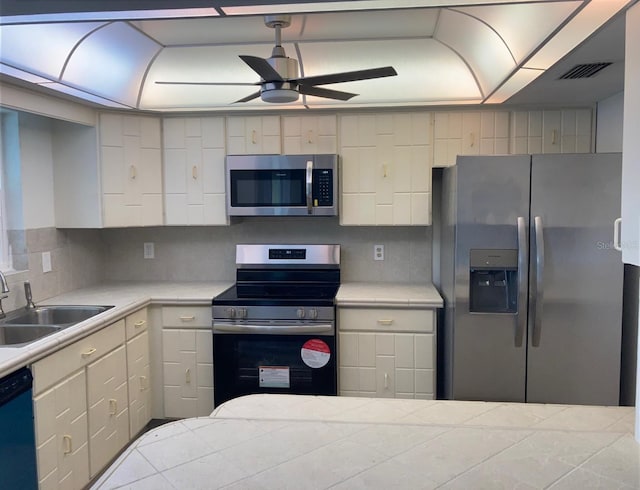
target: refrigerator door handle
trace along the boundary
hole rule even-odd
[[[517,217],[518,248],[518,308],[516,318],[515,347],[522,347],[524,335],[526,328],[527,317],[526,312],[527,289],[526,280],[526,270],[528,266],[528,250],[526,230],[526,222],[524,217]]]
[[[532,347],[539,347],[540,343],[543,310],[544,298],[543,282],[544,266],[545,257],[544,252],[544,238],[542,217],[536,216],[534,220],[536,259],[536,289],[533,323],[532,340]]]

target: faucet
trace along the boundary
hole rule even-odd
[[[30,309],[35,309],[36,307],[35,303],[34,302],[33,303],[31,286],[29,281],[24,281],[24,289],[26,301],[27,303],[25,308]]]
[[[11,292],[10,291],[7,282],[6,278],[2,272],[0,270],[0,284],[1,288],[0,295],[0,319],[7,317],[2,307],[2,299],[4,299],[8,297],[7,293]]]

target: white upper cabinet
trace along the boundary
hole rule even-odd
[[[509,150],[509,113],[505,111],[471,111],[466,112],[436,112],[434,119],[434,167],[443,167],[455,165],[457,155],[486,155],[507,154]]]
[[[231,116],[227,117],[227,154],[231,155],[248,154],[281,154],[281,142],[280,117],[276,115],[274,116]]]
[[[164,192],[165,208],[165,225],[228,225],[225,204],[225,119],[221,117],[168,117],[163,119]]]
[[[418,113],[397,113],[346,115],[340,116],[340,140],[342,201],[339,221],[343,225],[429,225],[431,219],[432,114],[428,112]]]
[[[320,116],[282,116],[283,136],[283,154],[333,154],[337,153],[337,119],[335,115],[324,115]]]
[[[540,111],[516,111],[512,113],[510,136],[511,140],[511,148],[510,153],[515,154],[564,153],[586,153],[591,152],[592,144],[592,110],[582,108],[578,109],[546,110]]]
[[[155,117],[126,115],[103,113],[100,117],[99,125],[100,145],[100,162],[102,182],[103,227],[152,226],[160,225],[163,223],[161,140],[160,119]]]

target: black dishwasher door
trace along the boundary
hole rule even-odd
[[[38,488],[36,461],[36,452],[32,392],[32,375],[28,368],[23,368],[0,379],[0,487],[10,489],[30,490]]]

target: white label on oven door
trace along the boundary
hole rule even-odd
[[[304,363],[311,368],[320,368],[325,366],[329,362],[331,355],[330,349],[327,343],[320,339],[311,339],[304,343],[301,350],[301,356]]]
[[[265,388],[290,388],[290,380],[289,367],[285,366],[259,366],[259,386]]]

